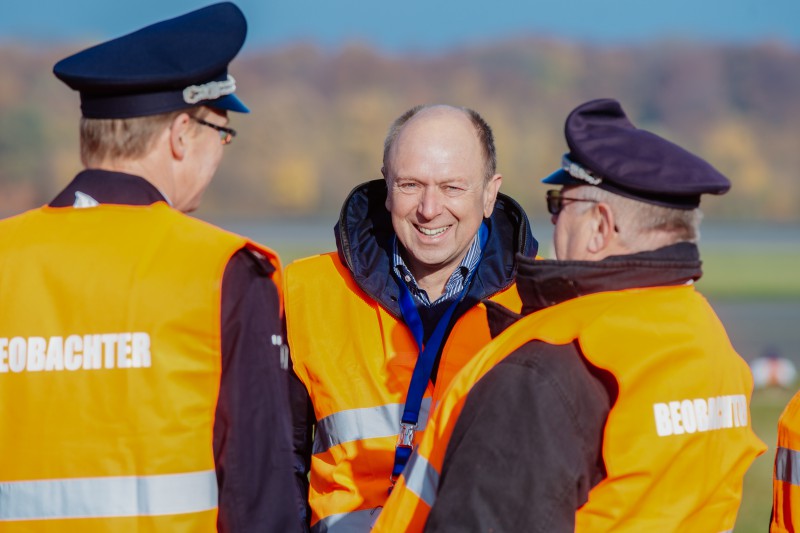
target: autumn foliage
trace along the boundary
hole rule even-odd
[[[214,216],[272,217],[290,215],[335,215],[348,191],[359,182],[380,177],[383,138],[389,123],[406,109],[419,103],[437,102],[468,106],[478,110],[494,128],[504,191],[517,198],[532,215],[544,216],[542,177],[556,168],[565,149],[562,132],[564,118],[575,105],[595,97],[617,97],[637,125],[650,129],[706,158],[733,181],[733,189],[723,202],[713,197],[703,203],[704,210],[720,217],[797,221],[800,215],[800,51],[778,43],[742,46],[662,42],[626,47],[599,47],[549,40],[521,39],[452,50],[436,55],[386,54],[358,44],[332,51],[301,44],[283,49],[248,50],[232,66],[242,99],[250,106],[253,114],[233,117],[232,126],[239,131],[206,197],[202,213]],[[54,61],[82,47],[32,48],[0,44],[0,214],[12,214],[46,201],[80,169],[77,144],[78,96],[51,76]]]

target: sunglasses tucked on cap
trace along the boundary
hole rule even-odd
[[[729,180],[704,160],[655,134],[635,127],[628,119],[619,102],[612,99],[599,99],[584,103],[571,112],[565,123],[565,136],[570,151],[562,158],[562,168],[544,179],[543,183],[569,186],[574,185],[592,185],[616,194],[652,204],[681,209],[698,208],[702,194],[723,194],[731,188]]]
[[[236,87],[234,78],[228,74],[228,65],[243,46],[247,30],[246,20],[240,9],[230,2],[222,2],[164,21],[151,25],[129,34],[91,47],[59,61],[54,67],[54,74],[71,88],[80,92],[82,115],[87,118],[128,118],[158,114],[203,105],[226,111],[248,113],[248,109],[234,94]]]

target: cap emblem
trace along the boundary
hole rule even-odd
[[[593,176],[590,172],[580,165],[574,162],[565,154],[562,158],[562,169],[573,177],[581,180],[595,186],[600,184],[603,180],[600,178]]]
[[[183,100],[188,104],[195,104],[204,100],[212,100],[234,93],[236,89],[235,79],[230,74],[225,81],[213,81],[200,85],[192,85],[184,89],[183,94]]]

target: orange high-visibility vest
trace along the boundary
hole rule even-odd
[[[786,533],[800,531],[800,391],[789,402],[779,419],[777,449],[774,468],[773,491],[773,507],[772,520],[770,528],[770,533]]]
[[[215,531],[217,513],[217,490],[212,437],[221,370],[221,284],[224,270],[233,253],[245,246],[254,247],[280,267],[274,254],[239,237],[182,214],[161,202],[148,206],[103,205],[85,209],[43,207],[0,222],[0,447],[0,530],[7,532],[78,532]]]
[[[295,372],[305,385],[313,403],[317,424],[311,464],[309,501],[312,511],[312,528],[333,531],[340,529],[367,531],[387,497],[401,415],[418,353],[414,338],[406,325],[360,290],[335,252],[298,261],[287,267],[285,275],[285,301],[289,344]],[[434,390],[430,383],[424,396],[417,437],[421,435],[431,407],[452,378],[480,348],[490,341],[485,307],[479,303],[456,321],[443,349]],[[521,305],[515,285],[491,298],[510,308],[519,310]]]
[[[734,351],[723,328],[710,306],[690,285],[600,293],[570,300],[522,318],[487,346],[454,380],[441,402],[423,440],[407,466],[375,526],[373,532],[422,531],[435,498],[447,445],[471,387],[497,363],[528,341],[537,339],[557,346],[578,340],[582,353],[594,365],[612,372],[619,385],[619,395],[607,418],[602,451],[608,476],[590,491],[588,502],[576,511],[576,532],[622,531],[731,531],[740,503],[743,476],[753,459],[766,449],[751,429],[748,410],[753,381],[746,363]]]

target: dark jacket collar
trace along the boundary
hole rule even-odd
[[[56,197],[48,206],[53,207],[71,207],[75,201],[75,192],[82,192],[102,204],[133,205],[147,205],[166,200],[162,193],[153,185],[143,178],[125,173],[96,169],[88,169],[79,173]]]
[[[390,215],[385,206],[387,191],[384,180],[380,179],[364,183],[353,189],[343,204],[339,220],[334,229],[340,258],[350,271],[359,287],[396,317],[401,317],[398,301],[399,291],[395,278],[391,272],[392,244],[393,229]],[[509,287],[515,280],[517,268],[516,257],[535,256],[539,245],[532,236],[528,219],[522,208],[511,198],[499,193],[495,208],[489,220],[490,236],[475,278],[465,299],[456,314],[462,313],[479,302]]]
[[[599,261],[578,261],[532,260],[528,258],[518,258],[517,287],[523,302],[522,315],[518,315],[495,304],[487,304],[491,307],[489,315],[490,327],[494,336],[520,317],[574,298],[600,292],[659,286],[682,285],[698,280],[702,276],[701,263],[697,246],[691,243],[683,242],[664,247],[656,250],[621,256],[612,256]]]

